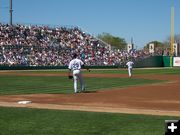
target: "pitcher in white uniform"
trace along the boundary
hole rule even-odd
[[[132,70],[134,63],[135,62],[132,62],[131,60],[126,63],[126,64],[128,67],[128,73],[129,77],[132,77]]]
[[[74,92],[76,93],[84,91],[85,89],[84,81],[81,73],[81,69],[84,64],[81,60],[77,58],[77,54],[74,54],[73,56],[73,60],[71,60],[68,67],[69,69],[69,74],[70,74],[72,70],[73,75],[74,85]],[[78,90],[77,86],[78,88],[78,79],[80,82],[80,89],[82,90],[78,91]]]

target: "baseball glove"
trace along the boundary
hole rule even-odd
[[[70,75],[69,74],[68,79],[72,79],[73,77],[74,76]]]

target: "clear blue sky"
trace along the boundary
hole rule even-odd
[[[180,0],[13,0],[13,22],[16,23],[46,24],[57,25],[67,25],[78,26],[87,32],[95,36],[104,32],[123,38],[128,42],[130,42],[132,36],[136,47],[140,48],[149,42],[155,40],[162,41],[166,40],[170,33],[170,9],[173,4],[175,8],[175,34],[180,34]],[[9,22],[9,12],[7,7],[9,7],[9,0],[0,0],[0,22]]]

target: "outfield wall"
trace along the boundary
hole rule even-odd
[[[154,67],[169,67],[176,66],[180,65],[180,57],[176,57],[164,56],[151,56],[153,57],[149,57],[145,59],[137,61],[135,64],[135,67],[139,68]]]
[[[174,60],[169,56],[163,56],[163,67],[171,67],[171,63],[172,61],[170,60]]]
[[[152,56],[150,57],[136,61],[134,67],[139,68],[155,67],[163,67],[163,57],[161,56]]]

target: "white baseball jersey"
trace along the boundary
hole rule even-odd
[[[76,59],[71,60],[69,64],[68,68],[74,71],[75,70],[80,70],[82,65],[84,65],[84,64],[81,60],[76,58]]]
[[[134,63],[131,61],[130,61],[125,64],[129,67],[127,68],[132,68]]]
[[[80,70],[82,65],[84,64],[81,60],[76,58],[76,59],[71,60],[69,64],[68,68],[73,71],[74,85],[74,92],[77,93],[78,91],[77,85],[78,81],[79,78],[80,81],[80,85],[81,91],[84,91],[85,89],[84,81],[82,75],[81,74],[81,70]]]

